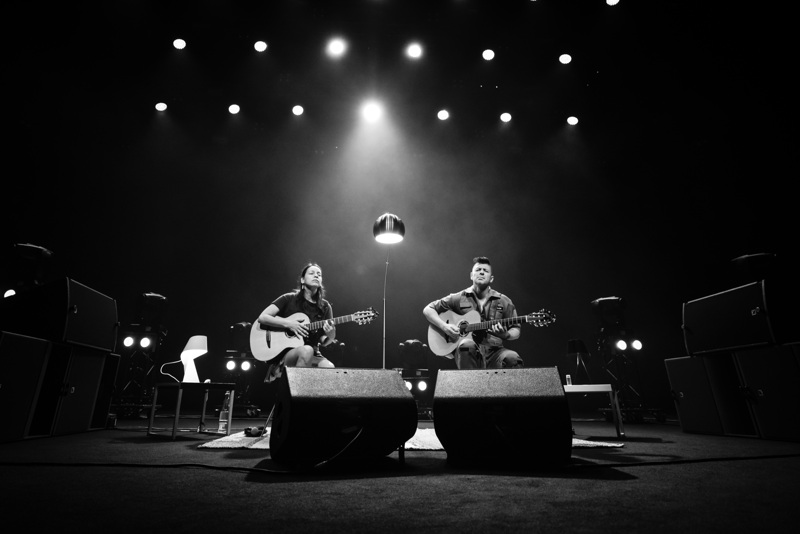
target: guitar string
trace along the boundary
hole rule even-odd
[[[370,312],[359,312],[357,313],[321,321],[310,322],[308,325],[308,330],[313,331],[322,328],[327,321],[333,321],[334,326],[348,322],[357,322],[360,320],[369,320],[374,318]],[[360,315],[364,315],[368,317],[356,318]]]
[[[548,317],[549,314],[538,312],[529,315],[506,318],[487,321],[477,323],[467,324],[464,331],[467,332],[478,330],[486,330],[490,328],[492,324],[502,323],[504,325],[513,323],[530,322],[537,326],[546,325],[554,321]],[[535,316],[536,318],[532,320],[527,319],[531,316]]]

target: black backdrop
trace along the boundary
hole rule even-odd
[[[197,363],[202,378],[219,378],[230,324],[254,319],[273,297],[292,288],[306,260],[320,262],[337,316],[372,306],[382,312],[386,278],[387,353],[391,363],[400,342],[427,336],[421,308],[434,298],[467,286],[471,257],[486,254],[495,263],[495,288],[511,296],[522,313],[548,308],[559,318],[549,329],[525,328],[516,346],[530,366],[558,365],[567,373],[566,341],[581,337],[593,351],[596,322],[589,303],[600,296],[624,297],[627,323],[646,343],[635,359],[635,377],[649,404],[670,407],[663,359],[682,355],[680,303],[739,284],[731,259],[746,254],[774,252],[786,263],[796,255],[789,135],[795,103],[789,91],[787,15],[774,6],[756,6],[744,13],[729,5],[625,2],[611,9],[602,2],[508,2],[166,2],[79,3],[39,9],[18,1],[8,7],[10,61],[5,76],[9,88],[2,244],[33,243],[52,250],[62,273],[117,300],[121,323],[135,321],[138,295],[150,291],[167,296],[165,344],[159,349],[160,361],[173,361],[191,334],[207,333],[211,352]],[[381,367],[383,317],[372,325],[340,327],[344,366]],[[364,94],[384,97],[390,126],[379,135],[358,129],[352,110]],[[406,221],[406,241],[389,249],[372,241],[371,223],[387,210]],[[333,64],[320,53],[325,38],[338,32],[352,39],[347,59]],[[412,36],[426,44],[425,60],[415,66],[399,58],[400,46]],[[180,54],[169,45],[175,36],[184,36],[190,45]],[[485,46],[497,50],[492,64],[476,58]],[[256,37],[270,44],[264,56],[251,50]],[[433,115],[449,105],[452,119],[442,124]],[[515,118],[505,127],[497,122],[499,111],[510,111]],[[240,101],[243,113],[231,117],[225,107]],[[574,61],[565,67],[553,59],[567,51]],[[288,112],[296,102],[306,106],[302,118]],[[153,110],[159,99],[170,104],[165,115]],[[563,124],[570,113],[581,119],[574,129]]]

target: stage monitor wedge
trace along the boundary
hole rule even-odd
[[[391,454],[415,435],[417,424],[417,407],[412,395],[405,385],[400,374],[394,370],[322,368],[299,368],[287,367],[276,383],[277,391],[270,438],[270,457],[277,462],[296,468],[312,467],[337,458],[357,459],[382,457]]]
[[[557,367],[545,368],[466,370],[439,370],[433,404],[434,424],[436,435],[446,451],[448,463],[459,465],[468,465],[549,468],[560,466],[571,461],[572,431],[570,411]]]

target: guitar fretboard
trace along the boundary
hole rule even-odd
[[[348,315],[325,320],[310,322],[308,326],[308,331],[315,331],[323,328],[324,324],[329,321],[332,321],[334,325],[337,325],[349,322],[358,321],[357,314],[352,314]]]
[[[540,322],[544,324],[548,321],[548,317],[542,313],[536,313],[529,315],[500,319],[468,324],[462,326],[462,332],[464,333],[474,331],[487,330],[496,324],[502,324],[507,327],[525,322],[533,322],[536,324]]]

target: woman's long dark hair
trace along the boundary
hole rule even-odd
[[[307,271],[310,267],[315,266],[322,270],[320,265],[314,262],[308,262],[302,269],[298,281],[298,296],[303,290],[303,285],[302,280]],[[319,303],[321,299],[325,297],[325,289],[323,284],[320,284],[320,286],[314,297],[316,302]]]

